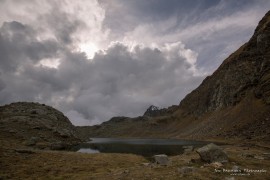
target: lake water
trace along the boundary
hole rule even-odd
[[[146,156],[151,156],[157,154],[176,155],[184,153],[184,146],[202,147],[210,142],[202,141],[179,140],[177,139],[137,139],[115,138],[91,138],[91,141],[87,142],[75,147],[75,151],[79,152],[88,153],[128,153],[141,155]]]

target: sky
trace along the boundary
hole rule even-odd
[[[199,85],[206,76],[211,75],[224,59],[237,49],[251,37],[259,21],[270,8],[270,0],[146,0],[24,0],[0,0],[0,105],[21,101],[30,101],[44,103],[60,110],[77,126],[99,124],[115,116],[126,116],[133,117],[142,115],[151,104],[162,108],[174,105],[178,105],[185,96]]]

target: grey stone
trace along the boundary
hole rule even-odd
[[[261,156],[255,155],[254,158],[260,160],[264,160],[265,158]]]
[[[73,135],[72,134],[68,129],[60,129],[62,130],[58,130],[59,135],[64,138],[67,138]]]
[[[228,157],[226,153],[222,150],[222,148],[212,143],[209,144],[200,148],[196,151],[200,156],[201,160],[202,160],[209,163],[215,162],[219,162],[223,163],[228,162]]]
[[[193,151],[194,147],[192,146],[183,146],[183,149],[192,149]]]
[[[214,162],[209,165],[211,166],[218,169],[219,168],[220,168],[224,165],[222,163],[218,162]]]
[[[170,161],[167,155],[163,154],[159,155],[154,155],[155,163],[162,165],[169,165],[170,163]]]
[[[39,140],[40,142],[40,138],[38,137],[32,137],[26,141],[25,144],[27,146],[34,146]]]
[[[233,177],[225,177],[225,180],[235,180],[235,178]]]
[[[51,143],[50,148],[52,150],[64,150],[68,148],[68,145],[62,142],[54,142],[56,143]]]
[[[126,170],[123,171],[124,174],[128,174],[130,171],[126,169]]]
[[[192,146],[183,146],[184,152],[184,154],[187,154],[193,151],[194,149],[194,147]]]
[[[31,154],[36,153],[34,151],[27,149],[15,149],[15,152],[27,154]]]
[[[16,133],[18,132],[14,129],[11,129],[7,132],[12,133]]]
[[[247,158],[254,158],[255,155],[254,154],[244,153],[240,155]]]
[[[265,159],[269,160],[270,158],[270,153],[263,153],[262,155],[264,159]]]
[[[151,164],[149,163],[142,163],[143,166],[149,166]]]
[[[178,168],[178,172],[182,174],[184,174],[191,173],[196,171],[196,168],[192,167],[185,166],[181,168]]]
[[[239,171],[240,169],[240,167],[236,165],[235,164],[232,168],[232,170]]]

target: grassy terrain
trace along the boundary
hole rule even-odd
[[[215,167],[200,161],[199,156],[196,152],[170,157],[172,163],[168,166],[162,166],[154,164],[150,158],[145,158],[141,156],[129,154],[88,154],[72,152],[62,151],[36,150],[28,147],[24,147],[18,139],[6,138],[1,137],[0,160],[0,179],[86,179],[135,179],[184,179],[224,179],[228,177],[235,177],[235,179],[269,179],[270,175],[270,160],[266,158],[264,153],[270,153],[269,148],[266,148],[229,145],[223,146],[231,161],[219,169],[231,169],[236,165],[243,169],[266,169],[267,173],[250,173],[250,175],[240,176],[230,176],[231,173],[221,172],[215,172]],[[179,169],[185,166],[194,167],[196,171],[184,174],[179,172]],[[21,151],[27,149],[27,151]]]

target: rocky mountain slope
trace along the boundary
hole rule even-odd
[[[31,146],[42,149],[46,148],[55,149],[65,149],[81,141],[75,128],[68,119],[59,111],[51,107],[47,106],[43,104],[35,103],[22,102],[18,102],[3,106],[0,106],[0,138],[8,138],[15,141],[19,144],[29,146]]]
[[[154,108],[154,116],[149,116],[147,110],[144,116],[136,118],[123,118],[116,121],[113,119],[100,125],[91,127],[81,127],[88,136],[124,136],[147,137],[151,136],[160,137],[194,138],[198,139],[218,137],[226,138],[237,137],[247,139],[270,139],[270,42],[270,10],[260,22],[250,40],[227,58],[215,72],[204,80],[200,86],[189,94],[180,102],[179,106],[173,106],[166,109],[162,109],[162,112]]]

